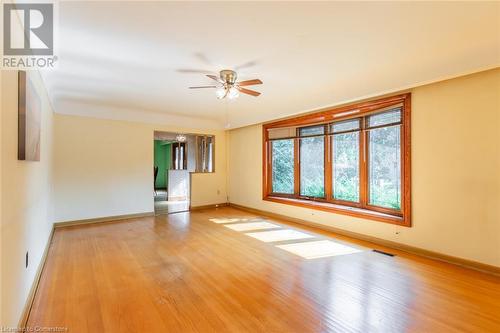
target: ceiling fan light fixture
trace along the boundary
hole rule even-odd
[[[234,99],[238,97],[239,95],[239,90],[235,87],[234,86],[230,88],[228,94],[228,98],[230,99]]]
[[[186,139],[187,139],[185,135],[181,134],[177,134],[176,137],[176,141],[181,142],[181,143],[186,141]]]
[[[250,95],[256,97],[262,93],[249,89],[243,87],[262,84],[263,82],[259,79],[254,79],[241,81],[237,82],[237,73],[232,70],[223,70],[219,72],[219,77],[209,74],[211,75],[205,75],[212,80],[217,82],[217,84],[211,85],[200,86],[196,86],[188,87],[191,89],[216,88],[216,95],[218,99],[223,99],[227,97],[229,99],[235,99],[239,97],[240,93]]]
[[[220,87],[216,89],[216,95],[218,99],[223,99],[225,97],[226,93],[226,89],[224,87]]]

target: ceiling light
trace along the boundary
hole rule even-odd
[[[226,94],[226,90],[223,86],[218,88],[217,87],[216,94],[217,98],[220,99],[224,98]]]
[[[186,136],[182,134],[177,134],[176,137],[176,141],[181,142],[185,142],[186,140]]]
[[[230,88],[228,94],[228,98],[230,99],[234,99],[238,97],[239,95],[239,90],[233,86],[233,87]]]

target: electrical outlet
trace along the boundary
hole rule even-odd
[[[29,253],[27,250],[25,257],[25,268],[28,268],[29,260]]]

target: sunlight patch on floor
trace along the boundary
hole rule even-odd
[[[345,255],[363,252],[361,249],[333,241],[327,240],[317,240],[317,236],[293,229],[280,229],[284,226],[269,222],[265,219],[261,218],[211,218],[210,221],[218,224],[222,224],[227,228],[238,232],[242,232],[246,235],[266,243],[304,240],[308,241],[276,245],[275,246],[290,253],[297,255],[305,259],[313,259]]]
[[[264,242],[272,242],[292,240],[314,238],[315,236],[295,230],[285,229],[283,230],[278,230],[268,231],[249,233],[244,233],[247,235],[254,238]]]
[[[277,245],[277,247],[302,257],[307,259],[311,259],[350,254],[362,252],[362,250],[349,246],[331,241],[327,240],[320,240],[322,241],[317,241],[298,243],[289,244],[281,245]]]
[[[238,231],[243,231],[258,230],[269,229],[280,228],[280,226],[278,225],[267,222],[250,222],[246,223],[238,223],[226,225],[224,226],[226,227],[233,230]]]
[[[267,222],[267,220],[262,218],[252,218],[247,220],[249,221],[247,222]]]
[[[213,219],[208,219],[212,222],[219,224],[230,223],[242,221],[246,221],[246,219],[232,218],[211,218]]]

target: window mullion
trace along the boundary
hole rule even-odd
[[[325,135],[324,152],[325,156],[324,157],[324,178],[325,198],[328,202],[332,200],[332,162],[331,139],[331,135]]]
[[[400,209],[403,215],[405,212],[405,186],[404,188],[405,180],[404,182],[405,174],[405,166],[408,166],[405,162],[405,151],[406,147],[405,134],[405,127],[402,122],[400,126],[400,165],[400,172],[401,178],[400,182],[401,204]]]
[[[368,171],[367,173],[368,167],[368,142],[367,138],[368,134],[366,128],[366,119],[364,116],[362,119],[362,127],[361,134],[359,139],[360,141],[359,145],[360,145],[359,153],[360,153],[359,159],[360,167],[360,201],[361,207],[366,207],[368,201],[367,196],[368,198]]]
[[[300,189],[300,139],[295,137],[294,142],[294,197],[298,198],[299,197]]]
[[[272,141],[267,141],[266,144],[266,148],[265,155],[266,153],[268,163],[266,172],[266,176],[268,180],[268,184],[267,193],[273,193],[273,179],[272,175],[273,165],[272,160],[273,162],[272,145]]]

